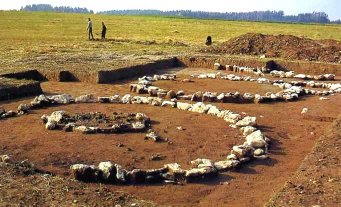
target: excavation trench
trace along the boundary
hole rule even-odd
[[[0,140],[1,154],[10,154],[18,159],[29,159],[39,167],[50,170],[60,176],[70,177],[68,166],[74,163],[98,164],[99,161],[112,160],[119,163],[128,168],[141,167],[157,168],[164,163],[173,162],[178,162],[185,167],[189,165],[188,161],[201,157],[205,158],[218,159],[226,155],[234,144],[241,143],[243,139],[238,131],[230,128],[223,120],[213,117],[174,110],[170,108],[158,108],[140,105],[82,104],[42,109],[18,118],[1,121],[1,130],[4,134]],[[152,200],[160,204],[187,206],[227,205],[232,206],[262,206],[269,200],[272,193],[280,189],[283,185],[297,169],[303,159],[311,150],[315,142],[323,133],[325,128],[330,122],[318,119],[305,118],[301,113],[303,107],[309,107],[308,115],[326,117],[336,118],[341,106],[341,95],[335,95],[327,102],[321,101],[316,97],[307,97],[300,101],[286,103],[266,104],[249,104],[215,103],[218,107],[257,117],[257,122],[267,136],[272,139],[269,160],[252,162],[234,171],[221,174],[217,179],[181,186],[166,186],[152,185],[124,186],[108,185],[112,190],[122,190],[148,200]],[[61,109],[74,113],[82,112],[97,111],[108,113],[115,111],[124,112],[139,111],[145,113],[154,119],[154,127],[164,136],[174,140],[174,145],[152,143],[143,139],[143,134],[101,135],[86,135],[56,131],[47,131],[41,123],[40,116]],[[127,93],[131,81],[122,82],[117,84],[96,84],[81,82],[60,82],[48,81],[41,84],[44,92],[50,94],[68,93],[74,96],[90,93],[99,96],[118,94],[123,95]],[[202,89],[210,90],[216,88],[223,90],[233,90],[237,83],[230,81],[220,82],[216,80],[206,80],[199,83]],[[187,77],[194,69],[189,68],[183,69],[175,68],[167,72],[176,72],[179,79]],[[196,83],[184,83],[180,82],[175,85],[180,88],[185,87],[189,91],[197,91]],[[15,109],[19,103],[26,102],[31,99],[25,99],[20,101],[16,100],[6,104],[1,104],[7,109]],[[166,157],[161,162],[148,160],[153,153],[163,153]],[[238,87],[245,90],[259,90],[246,82],[238,82]],[[172,82],[159,82],[165,86],[172,88]],[[210,72],[210,69],[197,69],[197,72]],[[182,126],[185,130],[180,132],[176,126]],[[89,184],[90,189],[99,184]],[[326,103],[336,107],[325,107]],[[239,198],[244,198],[242,203]]]

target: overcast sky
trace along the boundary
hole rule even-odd
[[[50,4],[54,6],[61,6],[84,7],[94,10],[95,12],[108,10],[135,9],[147,9],[170,10],[179,10],[184,9],[206,11],[229,12],[236,11],[234,12],[262,10],[283,10],[287,14],[294,14],[317,11],[323,11],[327,13],[331,20],[341,19],[341,0],[71,0],[67,1],[63,0],[0,0],[0,9],[4,10],[13,9],[20,9],[20,7],[30,4],[42,4],[40,3]]]

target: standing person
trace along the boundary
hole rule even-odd
[[[102,23],[102,36],[101,36],[103,41],[104,39],[105,41],[106,31],[107,29],[103,21]]]
[[[90,18],[88,18],[88,27],[87,28],[88,32],[89,40],[93,40],[94,39],[92,29],[92,22]]]

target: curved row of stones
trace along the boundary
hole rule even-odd
[[[264,76],[265,73],[270,73],[273,77],[288,78],[295,78],[307,80],[329,81],[335,80],[335,74],[329,74],[313,75],[301,74],[297,74],[293,71],[285,71],[271,70],[263,67],[261,68],[246,67],[242,66],[232,65],[226,65],[224,66],[219,63],[215,63],[214,65],[214,69],[217,70],[223,70],[236,72],[243,73],[252,73],[259,76]]]
[[[148,94],[152,97],[156,97],[163,98],[194,101],[211,102],[236,103],[263,103],[272,102],[291,101],[299,99],[300,96],[307,95],[314,95],[325,96],[337,93],[341,93],[341,83],[325,83],[310,81],[296,81],[286,82],[282,80],[271,80],[263,77],[256,79],[249,76],[239,76],[232,74],[226,75],[222,75],[219,73],[210,73],[206,74],[201,74],[196,76],[192,75],[194,77],[201,79],[215,79],[219,78],[234,81],[242,81],[255,82],[261,84],[271,84],[282,89],[282,91],[276,93],[268,92],[264,95],[248,93],[241,94],[238,92],[234,92],[220,93],[207,91],[203,92],[199,91],[193,94],[187,94],[182,90],[176,92],[172,90],[166,90],[152,85],[153,82],[159,80],[175,80],[177,75],[171,74],[158,75],[150,76],[146,76],[139,78],[137,84],[130,84],[129,88],[131,92],[134,92],[140,94]],[[305,88],[307,86],[315,88],[325,88],[330,90],[324,90],[322,91]],[[320,97],[321,100],[326,98]]]
[[[271,80],[267,78],[261,77],[256,79],[249,76],[240,76],[232,74],[226,75],[222,75],[219,73],[211,73],[207,74],[201,74],[197,76],[197,78],[202,79],[216,79],[218,78],[233,81],[238,81],[255,82],[259,84],[271,84],[279,87],[282,89],[290,89],[293,87],[304,87],[321,88],[330,89],[328,90],[320,91],[308,89],[304,89],[306,93],[306,94],[317,95],[328,95],[336,93],[341,93],[341,84],[339,83],[327,83],[311,81],[296,81],[286,82],[282,80]]]
[[[203,179],[216,176],[223,171],[230,170],[252,159],[268,159],[268,147],[270,140],[257,128],[256,117],[244,116],[228,110],[222,110],[212,105],[199,102],[192,104],[183,102],[164,100],[157,97],[153,97],[131,96],[129,93],[121,97],[117,95],[110,97],[98,97],[96,101],[92,95],[84,95],[74,99],[71,95],[65,94],[60,95],[48,96],[42,95],[38,96],[29,104],[21,104],[18,108],[17,116],[23,115],[31,110],[60,104],[83,103],[105,103],[109,98],[109,103],[120,104],[147,104],[162,107],[169,107],[192,112],[206,114],[218,117],[224,119],[232,127],[239,128],[245,138],[245,142],[241,145],[233,146],[231,151],[224,160],[214,162],[213,160],[199,158],[195,160],[191,161],[192,168],[187,170],[181,168],[179,164],[175,163],[165,164],[162,168],[145,170],[146,169],[134,169],[130,171],[124,169],[118,164],[108,161],[102,162],[97,166],[82,164],[75,164],[70,167],[76,179],[87,182],[96,182],[126,184],[151,183],[167,183],[192,182]]]
[[[151,127],[151,120],[146,114],[142,113],[130,113],[126,114],[118,113],[114,112],[111,117],[99,112],[94,112],[82,114],[69,115],[66,111],[61,110],[52,112],[50,116],[44,114],[41,118],[45,125],[46,129],[50,130],[61,129],[67,132],[77,131],[86,134],[92,134],[101,133],[106,134],[129,133],[135,133],[147,131],[147,134],[145,135],[145,139],[149,139],[155,141],[153,142],[157,142],[164,140],[154,131]],[[171,143],[167,138],[164,141]]]

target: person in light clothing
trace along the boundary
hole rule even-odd
[[[92,28],[93,30],[92,25],[93,27],[92,22],[90,18],[88,18],[88,27],[87,28],[88,32],[88,36],[89,40],[93,40],[94,39],[92,30]]]

